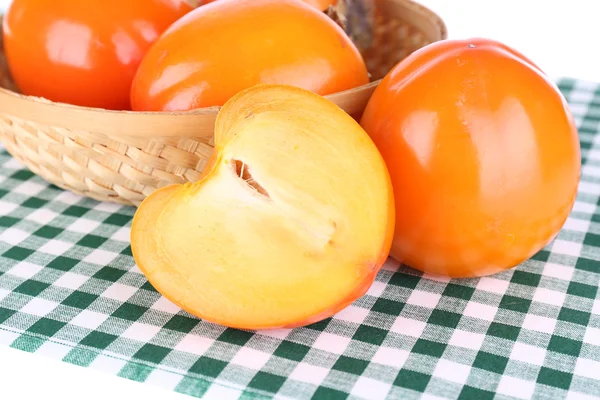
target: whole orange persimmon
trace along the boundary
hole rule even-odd
[[[320,10],[325,11],[328,7],[336,4],[338,0],[301,0],[308,4],[313,6]],[[213,2],[216,0],[200,0],[198,5],[205,5]]]
[[[13,0],[4,18],[3,31],[5,51],[9,68],[20,91],[25,94],[42,97],[54,101],[77,105],[119,110],[129,109],[130,86],[140,61],[149,47],[170,24],[194,8],[182,0],[106,0],[99,2],[76,0]]]
[[[360,86],[369,82],[367,69],[360,53],[341,27],[321,11],[298,0],[220,0],[194,10],[172,25],[150,49],[141,63],[131,88],[131,101],[134,111],[174,111],[222,105],[237,92],[257,84],[288,84],[324,95]]]
[[[301,0],[303,1],[310,5],[311,5],[316,8],[323,11],[327,10],[330,6],[332,6],[336,5],[337,1],[338,0]]]
[[[361,119],[361,124],[375,142],[386,161],[393,183],[396,202],[396,224],[391,256],[415,268],[429,273],[457,277],[472,277],[492,274],[515,266],[533,256],[555,237],[565,222],[574,204],[580,173],[580,147],[576,127],[565,100],[557,88],[538,67],[525,57],[502,43],[485,39],[439,41],[420,49],[399,63],[384,79],[375,91]]]

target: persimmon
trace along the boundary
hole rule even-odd
[[[320,10],[324,11],[328,9],[330,5],[331,6],[335,5],[337,2],[337,0],[300,0]],[[199,5],[205,5],[213,2],[217,0],[199,0]]]
[[[312,92],[289,85],[257,85],[236,94],[220,109],[215,126],[215,152],[202,178],[194,183],[170,185],[151,193],[136,210],[131,229],[132,253],[140,269],[159,292],[189,313],[212,322],[239,329],[266,329],[307,325],[331,316],[364,294],[388,256],[394,225],[394,202],[390,179],[385,163],[372,141],[356,121],[329,100]]]
[[[322,11],[328,10],[327,9],[331,6],[335,6],[337,2],[337,0],[301,0],[308,4]]]
[[[565,222],[574,204],[580,175],[580,147],[577,130],[566,101],[557,88],[539,68],[523,55],[500,42],[484,39],[439,41],[416,51],[394,67],[374,92],[361,119],[361,124],[375,142],[386,161],[392,179],[396,201],[396,224],[391,256],[415,268],[429,273],[454,277],[472,277],[492,274],[514,267],[533,256],[555,237]]]
[[[369,76],[362,56],[343,29],[324,13],[298,0],[220,0],[194,10],[173,24],[150,49],[141,63],[131,88],[131,101],[134,111],[181,111],[210,106],[220,106],[237,92],[257,84],[288,84],[325,95],[360,86],[369,82]]]
[[[75,0],[13,0],[4,16],[3,29],[4,45],[8,66],[18,88],[23,94],[41,97],[54,101],[83,106],[120,110],[129,109],[130,86],[140,61],[150,46],[168,26],[193,8],[182,0],[129,0],[125,1],[109,0],[98,2]]]

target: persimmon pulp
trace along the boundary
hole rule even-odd
[[[143,202],[135,214],[131,235],[132,252],[139,267],[158,291],[185,310],[205,320],[240,329],[265,329],[302,326],[331,316],[364,294],[389,254],[394,223],[394,202],[390,179],[384,161],[371,140],[357,122],[330,101],[306,90],[285,85],[258,85],[241,92],[228,101],[219,113],[215,128],[215,152],[201,179],[197,183],[169,186],[153,193]]]

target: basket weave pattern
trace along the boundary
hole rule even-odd
[[[206,141],[190,139],[173,139],[168,141],[150,138],[120,137],[118,141],[101,134],[80,130],[72,130],[35,123],[0,113],[0,135],[8,152],[38,175],[64,189],[102,201],[116,201],[123,204],[137,205],[155,189],[171,183],[180,183],[197,180],[209,157],[213,147]]]
[[[198,179],[213,149],[212,134],[218,107],[183,113],[148,113],[114,112],[58,104],[42,99],[19,95],[8,73],[2,45],[0,41],[0,139],[9,153],[33,172],[59,187],[94,199],[136,206],[147,196],[156,189],[172,183],[194,182]],[[434,41],[446,39],[445,25],[437,15],[409,0],[378,0],[374,36],[374,45],[362,52],[373,80],[371,84],[327,97],[352,115],[360,115],[378,82],[396,63],[412,52]]]

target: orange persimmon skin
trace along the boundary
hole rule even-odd
[[[362,56],[342,29],[329,17],[315,8],[297,0],[221,0],[196,9],[172,25],[147,53],[138,70],[131,89],[131,101],[134,111],[179,111],[211,106],[219,106],[239,91],[260,83],[292,85],[324,95],[360,86],[369,82],[368,73]]]
[[[50,100],[83,106],[120,110],[129,109],[130,86],[140,61],[149,47],[169,25],[193,9],[183,0],[129,0],[125,1],[109,0],[100,3],[77,0],[13,0],[4,18],[3,33],[7,62],[17,86],[23,94],[44,97]]]
[[[301,0],[308,4],[318,9],[323,11],[327,10],[330,6],[332,6],[336,5],[337,1],[338,0]]]
[[[323,11],[327,10],[329,6],[334,6],[337,2],[337,0],[300,0],[318,9]],[[213,2],[216,0],[202,0],[204,1],[200,1],[200,5],[205,5]]]
[[[391,256],[423,272],[454,277],[472,277],[492,274],[515,266],[531,257],[555,237],[565,222],[574,204],[580,173],[580,147],[576,127],[564,98],[556,87],[539,68],[521,54],[498,42],[482,39],[441,41],[425,47],[398,64],[385,78],[374,93],[361,119],[361,124],[375,142],[387,163],[394,188],[396,203],[396,224]]]

